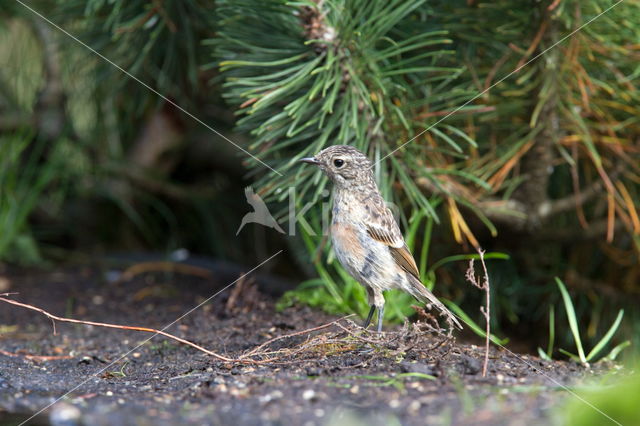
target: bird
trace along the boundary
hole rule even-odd
[[[300,162],[316,166],[333,182],[333,204],[330,231],[332,246],[336,257],[349,274],[366,289],[370,308],[368,315],[363,325],[365,329],[369,326],[376,310],[378,311],[377,332],[381,333],[385,301],[383,292],[390,289],[399,289],[408,293],[421,302],[436,307],[452,329],[452,324],[461,329],[461,325],[454,315],[421,283],[419,271],[414,258],[410,252],[400,230],[398,223],[382,197],[373,175],[371,162],[359,149],[346,145],[334,145],[326,148],[311,157],[301,158]]]

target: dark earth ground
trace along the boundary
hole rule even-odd
[[[425,331],[426,326],[388,327],[383,337],[368,333],[346,320],[310,334],[306,333],[273,342],[254,359],[276,358],[274,362],[241,364],[222,361],[158,335],[138,348],[152,334],[57,322],[54,336],[52,321],[37,312],[0,302],[0,424],[19,424],[61,397],[61,401],[32,418],[27,424],[75,425],[220,424],[254,425],[271,424],[328,425],[459,424],[510,425],[550,423],[557,406],[570,395],[559,386],[578,383],[598,373],[569,362],[547,362],[530,355],[514,355],[493,346],[486,379],[481,376],[482,340],[475,346]],[[209,278],[179,273],[157,272],[157,265],[129,279],[114,279],[118,274],[100,267],[66,268],[52,272],[0,269],[0,292],[20,292],[11,299],[41,307],[52,314],[79,319],[160,328],[171,322],[237,278],[214,270]],[[338,319],[306,307],[294,307],[276,313],[274,297],[260,293],[250,279],[242,280],[241,292],[228,289],[166,330],[224,356],[236,358],[273,337],[303,331]],[[257,275],[258,288],[269,290],[269,279]]]

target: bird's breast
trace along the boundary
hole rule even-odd
[[[331,238],[335,253],[339,260],[344,264],[345,260],[351,263],[356,263],[356,259],[362,259],[365,255],[364,249],[359,234],[360,230],[350,223],[334,222],[331,226]]]
[[[394,270],[393,262],[387,247],[371,239],[364,228],[351,223],[334,222],[331,227],[331,236],[334,252],[337,258],[344,267],[357,281],[366,286],[383,288],[392,286],[392,281],[390,275]]]

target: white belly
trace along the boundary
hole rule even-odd
[[[350,275],[363,285],[381,291],[393,288],[403,288],[404,276],[397,274],[397,268],[387,246],[371,238],[364,230],[358,229],[351,224],[339,223],[334,223],[331,228],[331,236],[334,252],[337,258]]]

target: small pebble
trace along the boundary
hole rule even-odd
[[[316,368],[310,367],[306,369],[306,375],[312,377],[316,377],[321,375],[321,370],[318,368]]]
[[[179,248],[171,253],[170,255],[170,259],[174,262],[182,262],[186,260],[190,257],[190,253],[188,249],[184,248]]]
[[[316,396],[316,392],[312,389],[308,389],[304,391],[303,391],[302,395],[303,399],[308,401],[314,399]]]
[[[79,409],[73,405],[67,403],[61,402],[53,406],[49,418],[50,424],[53,426],[72,426],[79,425],[80,421],[81,413]]]
[[[417,373],[431,375],[433,376],[437,374],[432,367],[427,364],[419,362],[410,362],[404,361],[400,363],[400,368],[401,372],[406,373]]]
[[[480,366],[480,362],[474,358],[463,354],[461,357],[459,364],[462,366],[464,374],[473,375],[478,374],[481,368]]]
[[[0,292],[2,292],[6,291],[11,287],[11,283],[9,279],[5,277],[0,277]]]
[[[117,270],[110,270],[106,272],[105,277],[107,282],[110,283],[114,283],[120,280],[122,276],[122,272]]]

